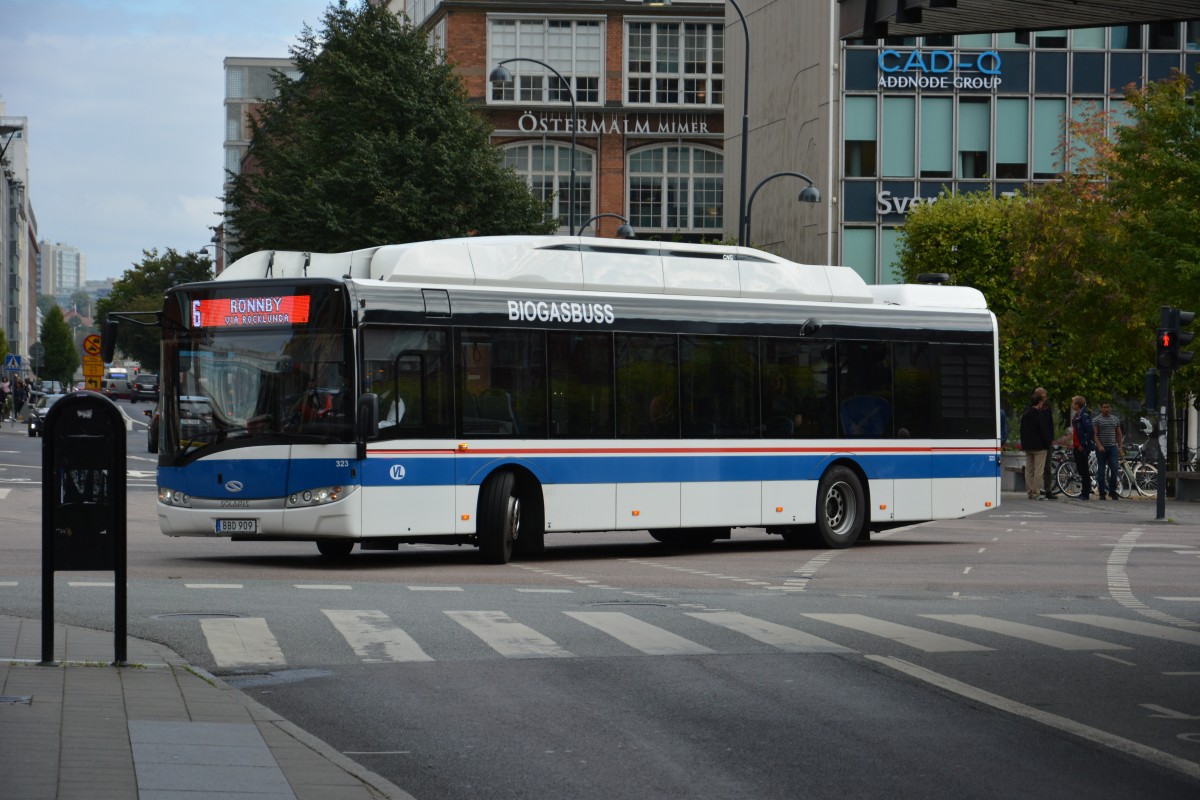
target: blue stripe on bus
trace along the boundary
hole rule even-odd
[[[526,467],[544,484],[605,484],[618,483],[817,480],[830,462],[845,456],[861,466],[869,480],[998,477],[998,457],[986,452],[919,453],[871,452],[851,454],[827,453],[738,454],[722,453],[679,454],[602,454],[541,456],[525,453],[517,455],[490,454],[392,455],[367,459],[350,475],[355,462],[335,459],[201,460],[182,468],[159,467],[158,485],[209,498],[265,499],[307,489],[333,485],[406,486],[477,485],[494,469],[507,463]],[[240,481],[242,489],[234,494],[227,489],[228,481]]]

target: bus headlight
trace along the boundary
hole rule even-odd
[[[293,493],[288,496],[287,507],[308,507],[322,505],[340,500],[353,491],[355,487],[351,486],[338,485],[308,489]]]
[[[158,494],[159,502],[168,505],[183,507],[190,507],[190,497],[184,492],[160,486],[158,489]]]

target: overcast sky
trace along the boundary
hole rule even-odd
[[[119,277],[140,259],[145,248],[197,250],[211,239],[209,227],[218,224],[224,165],[224,57],[287,57],[305,22],[317,31],[330,0],[0,0],[0,94],[7,115],[29,118],[30,195],[41,239],[79,247],[87,256],[87,279]]]

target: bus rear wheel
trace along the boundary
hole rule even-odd
[[[864,491],[857,475],[847,467],[837,465],[826,472],[818,484],[816,517],[819,540],[826,547],[836,549],[848,548],[857,541],[866,524],[866,505]]]
[[[521,516],[521,502],[516,490],[516,478],[511,471],[500,471],[487,478],[480,490],[477,536],[482,562],[492,564],[504,564],[510,561],[520,532]]]
[[[340,560],[348,557],[352,551],[354,544],[353,540],[339,539],[323,539],[316,542],[319,553],[327,559],[335,559]]]

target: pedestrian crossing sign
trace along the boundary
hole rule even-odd
[[[21,356],[13,354],[7,354],[5,358],[5,371],[15,372],[21,370]]]

